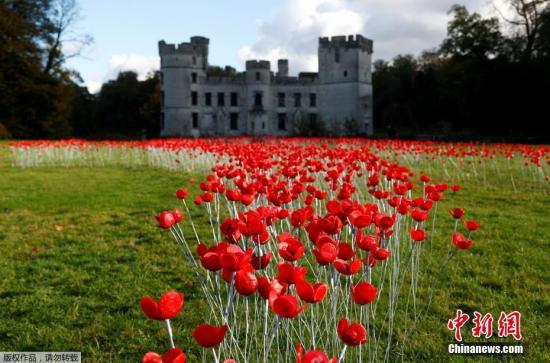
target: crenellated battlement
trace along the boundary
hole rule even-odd
[[[246,70],[259,69],[265,69],[270,70],[270,61],[266,60],[250,60],[246,61]]]
[[[175,44],[168,44],[163,40],[159,41],[158,45],[159,51],[159,55],[183,54],[190,55],[207,55],[208,51],[209,39],[205,37],[199,36],[194,36],[190,38],[190,42],[183,42],[177,45]]]
[[[319,39],[319,49],[344,48],[358,48],[362,50],[367,51],[370,55],[373,51],[373,41],[359,34],[355,35],[343,36],[321,37]]]

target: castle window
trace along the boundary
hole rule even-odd
[[[278,106],[281,107],[285,107],[285,93],[278,93]]]
[[[340,54],[339,49],[336,49],[335,52],[335,62],[338,63],[340,62]]]
[[[234,112],[235,113],[230,113],[230,130],[238,130],[238,113]]]
[[[196,65],[197,62],[196,57],[197,56],[193,56],[192,59],[193,65]]]
[[[238,106],[238,94],[236,92],[232,92],[230,95],[230,105],[233,106]]]
[[[191,92],[191,102],[193,106],[196,106],[198,103],[198,93],[196,91],[192,91],[194,92]]]
[[[218,106],[224,106],[225,104],[225,97],[224,93],[218,93],[217,95],[217,99],[218,103],[217,101]]]
[[[206,92],[208,93],[205,93],[205,105],[207,106],[211,106],[212,104],[212,94],[210,92]]]
[[[282,131],[286,131],[286,121],[287,117],[286,113],[279,113],[278,116],[278,130]]]
[[[260,92],[256,92],[254,96],[254,105],[260,107],[261,107],[263,103],[262,100],[262,93]]]
[[[261,80],[261,76],[260,72],[256,72],[256,81],[260,81]]]
[[[198,113],[192,113],[192,127],[193,129],[197,129],[199,128],[198,125]]]
[[[160,72],[160,84],[162,85],[164,82],[164,77],[163,72]]]
[[[297,107],[301,107],[301,94],[299,93],[295,93],[294,96],[294,106]]]
[[[348,73],[347,71],[344,71],[343,75],[345,76],[343,77],[347,77]]]
[[[165,124],[165,116],[164,112],[161,112],[160,123],[160,129],[163,130],[164,130]]]
[[[160,101],[161,107],[164,107],[165,97],[164,91],[161,91],[160,94]]]
[[[314,93],[310,93],[309,98],[310,103],[310,107],[316,107],[316,94]]]
[[[192,83],[197,83],[197,73],[192,73]]]

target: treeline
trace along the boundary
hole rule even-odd
[[[550,95],[550,0],[506,0],[513,12],[509,18],[485,18],[458,5],[451,7],[452,19],[448,25],[448,33],[441,45],[418,56],[399,55],[390,62],[379,60],[374,62],[373,84],[374,92],[374,124],[376,134],[382,136],[471,139],[492,137],[508,140],[548,141],[550,124],[547,120]],[[0,138],[57,138],[64,137],[107,138],[140,137],[145,129],[148,137],[158,137],[160,113],[160,89],[158,72],[140,82],[135,72],[123,72],[114,80],[105,83],[98,94],[90,94],[77,73],[65,67],[66,60],[78,54],[91,41],[88,36],[75,35],[74,24],[78,17],[77,0],[0,0]],[[77,49],[68,54],[64,49]]]
[[[115,138],[158,137],[160,130],[160,80],[158,72],[152,73],[145,81],[139,81],[136,72],[120,72],[117,79],[104,83],[98,94],[90,94],[85,87],[79,87],[73,103],[73,109],[69,118],[69,122],[72,128],[74,136],[85,138]]]
[[[517,15],[508,21],[495,18],[484,18],[476,13],[471,13],[463,6],[456,5],[451,8],[453,19],[449,22],[447,37],[437,49],[423,52],[420,56],[402,55],[395,57],[391,63],[379,60],[374,63],[373,85],[374,89],[374,124],[378,133],[407,137],[439,137],[459,139],[494,138],[508,140],[527,140],[548,142],[550,138],[550,128],[548,103],[550,99],[550,9],[547,1],[514,1],[510,2]],[[501,33],[503,28],[507,28],[506,34]]]
[[[0,138],[62,138],[69,137],[104,138],[139,137],[145,129],[149,136],[157,136],[159,132],[160,106],[159,75],[154,73],[144,81],[139,81],[135,72],[120,73],[116,80],[105,83],[98,94],[93,95],[84,87],[78,73],[66,68],[65,63],[69,58],[80,55],[81,49],[91,43],[91,37],[77,33],[74,26],[79,17],[78,5],[74,0],[0,0]]]

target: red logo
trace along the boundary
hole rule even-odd
[[[522,339],[521,328],[521,313],[517,311],[514,311],[508,314],[501,312],[498,322],[498,337],[506,337],[511,336],[518,341]],[[494,320],[490,312],[484,315],[476,311],[473,314],[473,319],[471,320],[474,325],[475,326],[471,329],[473,337],[482,337],[489,338],[493,336],[493,324]],[[449,330],[454,331],[454,336],[456,341],[462,341],[462,337],[461,328],[470,320],[470,316],[458,308],[455,318],[448,320],[447,326]]]

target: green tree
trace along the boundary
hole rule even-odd
[[[502,47],[503,39],[502,35],[499,29],[499,23],[497,18],[492,18],[484,19],[477,13],[470,13],[464,5],[453,5],[448,13],[455,15],[449,23],[447,29],[447,36],[443,42],[440,49],[442,54],[446,56],[471,56],[483,60],[493,57],[499,54]]]
[[[73,73],[61,67],[63,36],[70,28],[67,24],[61,33],[57,27],[53,9],[60,3],[67,0],[0,0],[0,122],[15,138],[49,138],[70,136],[71,128],[68,119],[74,94],[72,86]],[[56,50],[52,51],[53,40],[58,36],[60,37]]]

